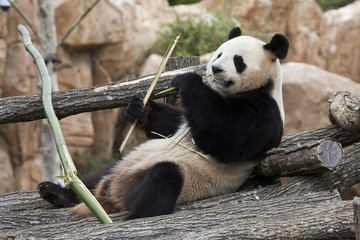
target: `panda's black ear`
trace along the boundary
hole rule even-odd
[[[228,38],[229,36],[229,40],[236,37],[241,36],[241,31],[240,27],[234,27],[230,32]]]
[[[272,38],[270,42],[264,45],[264,49],[271,52],[274,55],[281,60],[285,58],[287,56],[289,45],[289,43],[286,37],[280,34],[275,34]]]

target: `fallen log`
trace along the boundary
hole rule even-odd
[[[55,112],[59,119],[69,116],[81,113],[121,107],[126,106],[134,94],[141,91],[146,92],[150,85],[155,75],[151,75],[127,81],[120,81],[96,86],[53,92],[52,99]],[[46,118],[45,113],[43,108],[40,94],[0,98],[0,124],[31,121],[39,119]],[[203,76],[205,75],[206,65],[201,65],[172,71],[164,72],[160,78],[154,90],[155,93],[169,88],[171,79],[178,74],[194,71]],[[163,97],[170,93],[166,93],[161,95],[156,96],[156,98]]]
[[[174,214],[149,218],[138,219],[124,222],[121,214],[112,215],[115,224],[98,224],[95,218],[76,221],[72,219],[70,221],[54,223],[48,222],[44,225],[37,225],[14,229],[0,231],[1,236],[5,238],[18,239],[36,238],[86,239],[112,238],[117,239],[150,239],[181,239],[188,238],[192,239],[230,237],[236,239],[252,238],[257,239],[300,238],[323,239],[353,238],[355,233],[349,228],[343,226],[353,226],[353,207],[351,201],[340,201],[338,191],[325,191],[306,195],[266,200],[247,203],[240,203],[235,201],[207,208],[176,211]]]
[[[265,197],[265,199],[269,199],[287,195],[296,194],[304,194],[310,192],[315,192],[325,190],[336,189],[340,191],[340,192],[360,182],[360,167],[359,169],[360,161],[360,145],[358,145],[345,152],[343,161],[342,162],[337,169],[329,172],[323,172],[318,174],[307,176],[300,176],[294,180],[278,188],[274,191]]]
[[[345,91],[338,91],[335,95],[330,101],[329,99],[330,104],[329,109],[329,118],[331,122],[350,132],[356,133],[360,133],[360,103],[359,99],[349,92]]]
[[[347,147],[355,143],[360,141],[360,133],[352,133],[343,129],[336,125],[331,125],[326,127],[310,130],[305,131],[294,134],[288,135],[283,137],[279,148],[293,147],[296,146],[300,147],[300,146],[314,141],[318,141],[322,139],[326,139],[336,141],[340,143],[343,148]]]
[[[23,228],[30,225],[33,226],[59,222],[81,220],[81,218],[70,214],[67,208],[60,209],[55,207],[41,198],[36,190],[31,190],[29,191],[21,191],[0,195],[0,231],[19,228]],[[259,188],[248,191],[239,192],[221,195],[216,197],[201,200],[178,206],[177,206],[176,211],[196,209],[203,209],[221,205],[231,204],[246,203],[257,201],[261,199],[276,188],[268,185],[267,187]],[[121,219],[122,214],[118,214],[118,219]]]
[[[339,165],[342,159],[343,153],[341,144],[337,142],[329,140],[322,140],[320,141],[307,143],[298,147],[276,148],[268,151],[267,156],[256,168],[254,173],[257,175],[269,176],[273,176],[277,175],[280,176],[307,175],[312,174],[326,170],[333,170]]]
[[[355,239],[358,240],[360,240],[360,199],[359,197],[355,197],[353,200],[354,216]]]

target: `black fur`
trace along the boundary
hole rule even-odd
[[[229,40],[236,37],[241,36],[242,33],[240,27],[234,27],[230,32],[228,36]]]
[[[235,55],[233,60],[234,62],[235,67],[238,73],[240,73],[244,71],[246,69],[247,65],[245,64],[242,56]]]
[[[42,198],[58,207],[64,208],[65,207],[72,207],[80,203],[80,198],[69,188],[64,188],[57,184],[47,181],[46,181],[39,184],[38,187],[39,193]],[[115,163],[112,163],[104,168],[97,171],[86,178],[82,180],[84,184],[90,191],[95,189],[96,186],[99,182],[103,176],[108,175],[113,167],[114,167]]]
[[[175,77],[172,81],[172,86],[178,86],[184,110],[179,109],[168,105],[149,101],[147,105],[143,107],[143,100],[144,94],[136,94],[125,111],[126,120],[132,122],[135,118],[139,118],[139,126],[144,129],[149,138],[160,138],[150,132],[154,131],[166,136],[173,135],[178,129],[184,118],[191,128],[191,132],[196,143],[203,152],[211,155],[223,163],[230,163],[261,160],[265,155],[266,151],[277,146],[280,142],[283,130],[283,125],[276,101],[268,94],[274,85],[270,78],[266,85],[258,89],[226,97],[222,96],[202,83],[202,77],[195,73],[187,73]],[[168,214],[174,211],[175,205],[184,183],[184,177],[178,165],[171,162],[161,162],[148,169],[141,170],[128,180],[128,185],[124,189],[128,190],[124,196],[126,208],[130,210],[127,219]],[[38,186],[41,197],[59,207],[71,207],[81,202],[73,191],[50,182],[43,182]],[[277,58],[282,59],[286,57],[289,45],[286,38],[278,34],[271,39],[270,43],[264,45],[264,49],[274,54]],[[111,165],[83,180],[85,185],[92,189],[100,180],[104,176],[110,173]],[[234,63],[238,72],[242,72],[247,67],[241,56],[234,56]],[[241,30],[237,27],[230,32],[229,39],[241,36]],[[110,182],[106,182],[99,191],[106,192]],[[106,199],[100,200],[106,205]],[[110,203],[106,208],[112,208]]]
[[[68,207],[72,207],[80,203],[80,199],[77,196],[71,189],[63,188],[60,186],[56,184],[51,182],[46,181],[41,183],[38,186],[39,193],[42,198],[47,201],[58,207],[64,208]]]
[[[264,45],[264,49],[273,53],[277,58],[281,60],[285,58],[287,56],[289,45],[287,38],[280,34],[275,34],[272,38],[270,42]]]
[[[143,106],[143,100],[144,94],[138,92],[133,98],[126,109],[125,114],[126,119],[131,122],[136,118],[139,118],[140,122],[140,127],[144,129],[148,138],[151,139],[162,138],[158,135],[151,133],[154,132],[159,133],[165,136],[170,136],[174,134],[177,130],[182,120],[183,111],[180,109],[167,104],[156,103],[156,102],[150,100],[144,109]]]
[[[175,77],[172,82],[172,86],[177,86],[180,90],[180,94],[185,111],[184,115],[189,124],[194,139],[196,143],[204,152],[213,156],[221,162],[228,163],[240,162],[252,160],[257,161],[262,159],[265,155],[266,151],[279,145],[282,136],[283,126],[279,110],[275,100],[270,96],[269,92],[272,87],[272,81],[269,80],[267,84],[262,88],[238,94],[234,96],[224,97],[202,83],[202,77],[195,73],[186,73]]]
[[[128,192],[125,197],[125,204],[127,209],[130,209],[130,212],[126,219],[130,219],[162,215],[171,213],[174,211],[177,199],[180,194],[183,184],[183,177],[179,168],[175,163],[169,162],[161,162],[148,169],[139,172],[133,179],[132,183],[127,186]]]

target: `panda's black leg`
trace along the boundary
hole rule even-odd
[[[47,181],[40,183],[38,186],[40,196],[45,200],[53,204],[58,207],[64,208],[65,207],[72,207],[80,203],[80,200],[74,192],[70,189],[64,188],[61,186],[57,184]]]
[[[177,164],[170,162],[162,162],[155,165],[146,171],[139,172],[138,175],[133,178],[135,180],[128,186],[129,191],[125,197],[125,203],[130,212],[126,219],[130,219],[162,215],[171,213],[174,211],[177,199],[180,194],[184,182],[182,173]]]

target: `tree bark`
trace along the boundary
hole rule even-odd
[[[94,239],[104,238],[115,239],[129,239],[133,238],[140,239],[201,239],[206,238],[215,239],[227,237],[237,239],[251,238],[258,239],[298,238],[315,239],[323,239],[354,238],[354,233],[348,226],[353,226],[353,207],[351,201],[341,201],[337,191],[327,191],[298,196],[280,198],[263,201],[245,202],[234,200],[209,207],[193,209],[178,210],[173,214],[156,217],[139,219],[128,221],[123,221],[123,213],[111,215],[115,224],[98,224],[95,218],[80,220],[76,217],[65,218],[66,213],[64,209],[40,211],[34,210],[18,213],[18,219],[14,219],[15,215],[9,214],[2,214],[1,219],[2,223],[6,224],[0,232],[4,238],[19,239],[29,238]],[[56,219],[62,215],[63,222]],[[19,225],[13,226],[13,222]]]
[[[255,168],[255,175],[272,176],[276,175],[280,176],[303,175],[307,175],[328,170],[333,170],[339,165],[342,159],[343,153],[341,144],[337,142],[328,140],[320,140],[322,141],[313,142],[302,145],[298,147],[278,148],[268,151],[268,156]]]
[[[360,240],[360,199],[359,197],[355,197],[353,201],[354,215],[354,220],[355,232],[355,236],[356,240]]]
[[[170,57],[165,67],[165,71],[171,71],[188,67],[201,65],[200,64],[200,57],[198,56],[179,56],[175,57]],[[165,103],[167,103],[176,106],[177,98],[178,97],[174,94],[171,95],[166,97],[165,98]]]
[[[154,75],[150,75],[128,81],[119,81],[101,85],[69,90],[54,92],[52,98],[54,109],[59,119],[69,116],[81,113],[126,106],[134,94],[140,91],[145,92],[150,85]],[[7,123],[32,121],[38,119],[45,118],[45,115],[41,100],[41,94],[10,97],[0,99],[0,124]],[[177,75],[191,71],[194,71],[203,76],[205,75],[206,65],[199,65],[201,66],[192,67],[163,73],[156,86],[154,91],[155,93],[169,88],[171,79]],[[156,98],[167,96],[167,94],[163,94],[155,97]]]
[[[356,133],[360,133],[360,103],[359,99],[349,92],[345,91],[340,91],[335,94],[334,98],[330,100],[329,114],[329,118],[332,123],[337,125],[348,131]]]
[[[360,141],[360,133],[352,133],[343,129],[336,125],[331,125],[326,127],[310,130],[305,131],[294,134],[288,135],[283,137],[279,148],[282,148],[298,146],[299,147],[309,142],[323,140],[321,139],[326,139],[336,141],[341,144],[343,148],[347,147],[355,143]]]
[[[267,199],[279,197],[287,195],[296,194],[303,194],[311,192],[315,192],[325,190],[336,189],[340,191],[340,192],[360,182],[360,167],[359,169],[360,161],[360,145],[358,145],[349,150],[344,154],[344,158],[342,162],[337,169],[329,172],[324,172],[319,174],[308,176],[300,176],[294,180],[280,187],[265,197]]]
[[[55,15],[53,1],[39,0],[38,4],[40,16],[40,25],[39,38],[41,49],[41,53],[44,58],[51,81],[51,92],[59,91],[57,77],[56,68],[57,62],[56,55],[57,45],[56,32]],[[42,119],[42,131],[41,150],[43,158],[42,177],[43,180],[54,181],[54,176],[58,176],[61,175],[60,160],[57,150],[55,142],[53,136],[52,131],[47,119]],[[41,86],[41,83],[38,85]],[[41,81],[39,78],[39,82]]]

